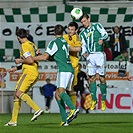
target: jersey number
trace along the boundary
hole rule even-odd
[[[65,52],[66,54],[66,58],[68,58],[69,54],[68,50],[64,44],[62,47],[62,48]]]

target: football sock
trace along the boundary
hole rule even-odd
[[[60,94],[60,98],[63,99],[64,103],[65,102],[69,109],[73,109],[71,110],[75,109],[75,107],[72,102],[70,98],[67,93],[63,92]]]
[[[21,100],[16,98],[15,100],[14,98],[14,104],[12,112],[12,118],[10,122],[14,122],[12,123],[17,122],[18,115],[21,105]]]
[[[66,113],[64,101],[61,99],[62,100],[57,100],[58,105],[59,107],[62,120],[62,122],[66,122],[66,117],[67,119]]]
[[[92,98],[92,100],[96,101],[97,100],[96,95],[97,85],[96,87],[96,82],[92,83],[90,83],[90,90]]]
[[[69,92],[69,95],[71,100],[75,107],[76,107],[76,92]]]
[[[26,101],[26,104],[30,106],[34,111],[36,111],[40,109],[30,97],[31,96],[29,96],[26,94],[22,93],[20,96],[20,100],[21,98],[25,103]]]
[[[106,93],[107,95],[106,87],[106,83],[104,84],[100,84],[100,89],[102,96],[102,100],[106,100]]]

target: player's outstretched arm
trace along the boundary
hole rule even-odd
[[[6,72],[10,72],[9,73],[17,71],[17,67],[12,67],[14,68],[7,69]]]
[[[44,59],[44,61],[48,59],[49,58],[49,54],[45,53],[44,54],[37,56],[36,56],[32,58],[36,61],[43,61]]]

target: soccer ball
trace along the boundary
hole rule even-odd
[[[71,17],[76,20],[79,20],[83,14],[83,11],[79,8],[73,8],[71,12]]]

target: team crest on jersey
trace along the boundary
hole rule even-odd
[[[89,37],[93,32],[90,32],[86,35]]]

